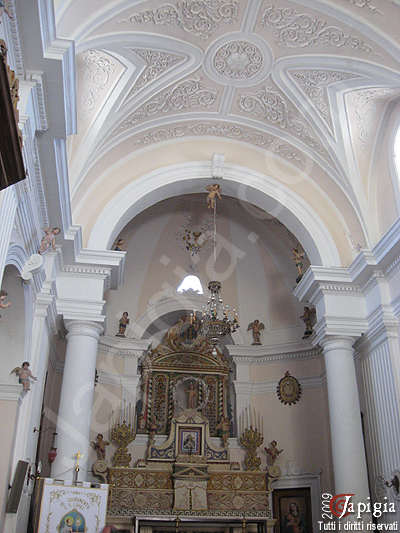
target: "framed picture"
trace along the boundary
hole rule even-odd
[[[288,489],[275,489],[273,492],[273,512],[276,519],[275,533],[313,533],[311,507],[311,499],[310,488],[292,488]]]
[[[194,426],[180,426],[178,433],[178,454],[187,455],[202,455],[202,448],[202,428]]]

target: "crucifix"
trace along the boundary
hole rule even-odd
[[[78,480],[79,468],[79,461],[83,456],[79,450],[74,456],[75,460],[76,458],[76,463],[74,468],[73,483],[73,484],[77,484]]]

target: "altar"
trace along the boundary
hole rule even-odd
[[[230,394],[230,361],[222,351],[197,334],[196,324],[182,317],[177,324],[170,328],[160,344],[154,349],[149,349],[140,362],[141,381],[139,386],[140,392],[134,417],[126,407],[111,429],[110,438],[117,446],[110,465],[103,467],[103,480],[109,484],[107,523],[126,527],[134,525],[137,532],[174,531],[248,531],[272,533],[274,522],[270,511],[271,477],[266,471],[261,471],[256,449],[262,442],[262,437],[253,418],[253,426],[246,428],[245,439],[241,441],[247,447],[246,439],[254,437],[248,446],[244,465],[230,459],[229,438],[235,435],[234,413],[235,409],[234,400]],[[147,437],[145,452],[140,457],[135,451],[135,439],[140,438],[141,442]],[[275,468],[274,477],[280,474]],[[95,464],[92,471],[98,471]]]

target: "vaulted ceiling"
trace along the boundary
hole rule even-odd
[[[390,184],[389,152],[381,152],[396,125],[393,119],[400,93],[400,60],[398,22],[400,18],[400,2],[396,0],[201,0],[84,0],[54,0],[58,35],[75,40],[78,102],[78,131],[69,140],[69,173],[74,219],[83,225],[87,240],[95,222],[90,210],[104,210],[108,199],[138,175],[154,168],[143,164],[143,157],[159,165],[175,163],[172,151],[178,147],[176,162],[187,149],[187,160],[202,160],[207,156],[210,145],[218,151],[241,151],[251,167],[252,153],[262,154],[268,173],[285,182],[282,168],[295,168],[303,179],[290,181],[289,186],[308,201],[326,205],[325,211],[339,212],[344,220],[341,234],[352,255],[359,247],[373,243],[383,230],[376,203],[378,177]],[[285,167],[270,168],[271,160],[279,160]],[[160,148],[175,140],[167,155]]]

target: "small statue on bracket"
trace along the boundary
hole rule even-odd
[[[261,345],[261,343],[260,339],[261,333],[265,328],[264,324],[262,323],[257,319],[248,325],[247,331],[252,331],[253,339],[252,345]]]
[[[313,332],[313,327],[315,323],[316,319],[316,308],[312,307],[305,306],[303,314],[300,318],[304,321],[306,328],[305,330],[302,338],[305,339],[311,336]]]
[[[106,447],[110,444],[109,442],[104,440],[103,434],[99,433],[96,437],[96,441],[93,441],[90,443],[92,448],[96,451],[97,456],[97,460],[101,460],[104,461],[106,457]]]
[[[122,316],[119,321],[119,330],[116,336],[121,337],[126,337],[125,333],[128,323],[129,325],[130,320],[128,317],[128,312],[123,312]]]
[[[10,19],[13,19],[13,17],[8,8],[6,4],[6,0],[0,0],[0,18],[3,14],[4,11]]]
[[[37,381],[37,378],[33,376],[33,375],[30,369],[29,370],[30,363],[26,361],[22,363],[22,367],[17,367],[13,369],[10,373],[10,374],[15,373],[17,377],[18,375],[19,381],[19,383],[23,385],[23,392],[26,392],[30,390],[30,380]]]
[[[2,290],[0,290],[0,309],[5,309],[10,307],[11,306],[11,302],[6,302],[6,301],[8,294],[6,291]],[[1,319],[1,314],[0,317]]]
[[[125,243],[124,239],[120,238],[118,238],[114,244],[113,246],[113,250],[116,251],[126,251],[124,247]]]
[[[217,197],[220,201],[222,199],[221,194],[221,188],[219,184],[217,184],[207,185],[206,190],[208,191],[207,200],[207,207],[210,209],[214,209],[216,204],[216,199]]]
[[[56,235],[58,235],[61,231],[59,227],[52,227],[54,228],[47,227],[49,228],[44,228],[45,235],[42,237],[40,247],[38,251],[38,254],[43,254],[48,251],[51,246],[54,251],[55,249],[55,241]]]
[[[303,262],[305,254],[305,252],[299,250],[299,244],[298,246],[292,249],[292,257],[295,263],[298,273],[298,275],[296,279],[296,283],[299,283],[303,276]]]
[[[223,446],[225,448],[227,448],[228,444],[228,440],[230,433],[230,421],[228,417],[224,416],[223,416],[220,421],[216,427],[216,429],[220,429]]]
[[[279,455],[284,451],[283,449],[279,450],[277,446],[277,442],[278,441],[274,440],[269,443],[269,447],[264,448],[267,455],[267,465],[270,466],[274,465]]]

